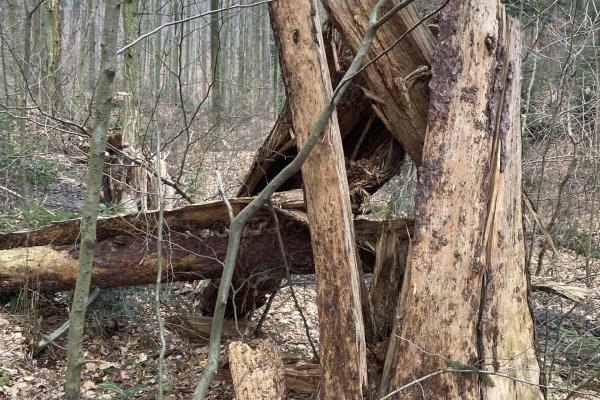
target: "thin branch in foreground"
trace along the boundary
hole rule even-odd
[[[161,312],[161,300],[162,274],[163,270],[162,261],[163,236],[164,214],[164,196],[161,177],[162,176],[161,167],[161,144],[160,135],[157,130],[156,151],[156,160],[155,164],[156,174],[159,178],[157,181],[157,193],[159,209],[158,214],[157,251],[156,252],[157,266],[155,290],[155,313],[159,329],[160,349],[158,360],[158,398],[161,400],[164,398],[164,359],[166,351],[166,344],[164,322]]]

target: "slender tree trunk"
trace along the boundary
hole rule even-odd
[[[87,3],[88,10],[87,35],[87,43],[86,52],[87,70],[85,83],[85,87],[89,92],[93,91],[96,84],[97,69],[96,62],[96,16],[99,5],[97,0],[88,0]]]
[[[24,1],[23,5],[25,9],[25,13],[22,30],[23,39],[23,44],[19,55],[22,56],[22,60],[17,60],[17,68],[22,74],[21,81],[22,83],[20,96],[18,98],[17,102],[19,118],[17,125],[17,129],[18,133],[22,138],[26,138],[27,99],[29,95],[29,83],[31,72],[31,46],[32,24],[33,15],[37,10],[38,7],[29,6],[29,1]],[[22,159],[20,159],[18,168],[21,182],[21,187],[22,203],[27,215],[31,207],[31,196],[25,167]],[[29,217],[26,216],[26,223]]]
[[[75,51],[75,47],[77,35],[77,31],[76,27],[81,15],[80,10],[81,12],[81,0],[73,0],[71,4],[69,31],[68,42],[68,46],[71,51]]]
[[[220,13],[212,13],[210,16],[210,47],[211,63],[210,61],[212,87],[211,90],[211,98],[212,112],[214,121],[219,121],[221,116],[222,108],[222,100],[221,96],[222,92],[221,87],[221,71],[219,66],[220,52],[220,21],[221,23]],[[212,11],[219,9],[220,5],[219,0],[211,0],[210,5]]]
[[[302,167],[317,279],[317,299],[320,327],[320,358],[323,375],[321,399],[363,399],[362,389],[366,382],[366,356],[363,320],[361,310],[360,285],[349,192],[337,116],[334,111],[324,137]],[[316,2],[312,0],[304,0],[297,2],[276,2],[269,5],[272,27],[279,46],[281,62],[297,140],[298,147],[303,146],[318,117],[318,111],[324,108],[332,94],[331,84],[324,49]]]
[[[52,41],[51,50],[49,71],[51,84],[50,110],[53,115],[61,109],[62,96],[61,89],[61,81],[59,73],[59,69],[61,60],[62,40],[62,26],[60,6],[60,0],[51,0],[50,5],[51,20],[52,24],[51,29],[51,37]]]
[[[496,0],[451,1],[443,12],[436,55],[433,65],[428,127],[416,197],[416,226],[396,315],[397,353],[389,355],[394,359],[392,390],[433,372],[450,367],[457,369],[478,369],[504,374],[509,378],[493,377],[493,388],[476,373],[444,373],[398,394],[394,398],[521,400],[541,398],[531,315],[528,307],[521,218],[520,69],[520,33],[515,23],[507,19],[502,5]]]
[[[87,178],[87,186],[82,213],[82,218],[80,231],[81,243],[79,258],[79,270],[71,308],[67,358],[67,366],[65,390],[67,399],[72,400],[78,399],[80,394],[81,362],[84,332],[84,323],[86,311],[86,302],[89,294],[96,243],[96,228],[99,198],[101,189],[106,139],[112,105],[112,95],[116,64],[116,50],[119,22],[121,0],[105,0],[104,25],[101,46],[101,72],[98,83],[93,107],[95,119],[91,139]]]
[[[161,83],[162,49],[162,33],[158,32],[154,36],[152,48],[152,88],[151,92],[152,96],[158,96],[159,94]],[[153,7],[154,16],[153,25],[155,28],[161,24],[161,0],[154,0]]]
[[[140,61],[139,46],[133,46],[128,49],[124,55],[125,74],[124,78],[127,95],[124,100],[124,118],[122,132],[122,146],[136,149],[139,144],[139,110],[140,88]],[[139,0],[125,0],[122,7],[123,21],[124,39],[126,43],[130,43],[139,36],[139,28],[140,24],[139,13]]]
[[[169,69],[166,73],[166,85],[170,101],[174,104],[178,104],[178,78],[182,71],[182,66],[179,62],[180,58],[180,52],[184,51],[180,46],[182,42],[183,29],[183,25],[179,24],[172,27],[171,45],[169,65]],[[171,5],[171,12],[173,20],[177,20],[181,18],[182,5],[179,0],[172,0]]]

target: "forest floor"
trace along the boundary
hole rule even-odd
[[[90,307],[87,320],[83,373],[84,397],[90,399],[156,399],[157,379],[158,330],[153,307],[153,287],[134,288],[105,290]],[[66,352],[66,334],[35,357],[31,356],[32,345],[41,334],[49,334],[68,319],[69,293],[25,299],[18,307],[5,301],[0,307],[0,399],[62,399]],[[589,283],[595,294],[580,305],[547,293],[534,293],[531,302],[536,324],[536,339],[543,369],[553,371],[548,377],[549,386],[574,388],[600,370],[600,276],[596,274]],[[176,324],[168,322],[166,327],[167,352],[164,376],[166,399],[189,399],[200,375],[207,351],[206,342],[194,339]],[[43,164],[49,166],[45,170],[36,172],[36,180],[47,185],[45,191],[33,194],[43,209],[37,213],[41,225],[66,213],[78,213],[82,197],[82,168],[68,159],[52,160],[48,157]],[[291,297],[290,288],[286,287],[278,293],[262,329],[262,338],[273,340],[286,360],[297,359],[309,362],[313,356],[302,319]],[[585,258],[571,250],[562,249],[553,257],[546,255],[541,275],[552,275],[556,281],[585,287]],[[162,295],[164,315],[168,321],[175,316],[194,311],[199,302],[197,284],[187,283],[165,284]],[[318,344],[318,323],[313,276],[293,277],[294,289],[308,324],[311,338]],[[225,344],[232,340],[243,340],[251,344],[258,340],[253,331],[264,309],[260,309],[240,330],[243,337],[225,337]],[[0,211],[0,229],[9,229],[20,222],[23,215],[7,206]],[[210,393],[210,399],[234,399],[232,384],[217,379]],[[581,391],[590,395],[575,396],[570,399],[600,399],[600,375]],[[548,399],[565,399],[565,391],[550,389]],[[591,272],[600,270],[600,259],[592,258]],[[307,398],[291,393],[289,399]]]
[[[105,290],[91,306],[87,322],[83,374],[84,399],[155,399],[157,391],[157,377],[158,331],[152,306],[153,296],[151,287]],[[34,359],[30,352],[33,335],[37,332],[48,334],[67,319],[67,298],[63,295],[30,300],[21,313],[9,312],[7,307],[0,308],[0,398],[15,399],[61,399],[66,355],[66,336],[61,337]],[[587,301],[577,305],[553,295],[537,293],[532,296],[532,306],[536,320],[538,351],[547,360],[544,365],[553,371],[550,381],[552,387],[575,387],[597,370],[600,361],[600,279],[596,277],[593,283],[596,291]],[[164,377],[167,399],[190,399],[207,353],[206,342],[197,342],[178,326],[167,323],[167,352]],[[291,297],[290,289],[286,287],[278,293],[264,324],[262,338],[268,338],[277,345],[285,359],[299,359],[308,362],[312,359],[312,351],[306,336],[304,325]],[[179,314],[182,309],[192,310],[198,301],[194,284],[176,283],[165,287],[163,295],[166,318]],[[315,286],[312,277],[295,277],[294,289],[309,327],[312,339],[318,344],[317,314],[315,302]],[[555,259],[555,276],[560,276],[564,282],[581,282],[581,260],[574,252],[561,252]],[[256,312],[251,321],[244,321],[239,332],[245,337],[227,337],[224,341],[241,340],[251,344],[259,340],[253,332],[263,308]],[[210,393],[210,399],[233,399],[234,395],[231,383],[217,379]],[[571,399],[596,399],[600,397],[600,382],[596,380],[583,390],[590,396],[576,396]],[[562,399],[566,397],[565,392],[550,390],[549,399]],[[291,393],[289,399],[309,398]],[[37,313],[32,313],[31,303],[37,303]]]
[[[152,287],[121,289],[105,291],[90,307],[87,322],[83,371],[84,399],[155,399],[157,394],[158,346],[158,331],[152,304],[153,298]],[[4,306],[0,311],[0,398],[17,399],[62,399],[66,351],[66,335],[58,339],[54,345],[50,345],[36,358],[32,358],[30,350],[34,332],[31,315],[12,313]],[[207,351],[206,342],[199,342],[185,334],[185,330],[168,322],[166,329],[167,351],[164,377],[167,399],[189,399],[202,370]],[[288,288],[283,288],[277,296],[263,326],[261,338],[271,340],[278,346],[284,358],[310,361],[312,353],[301,317],[296,310]],[[39,322],[41,333],[49,334],[67,319],[66,298],[58,296],[52,299],[38,299],[39,313],[34,319]],[[309,326],[312,339],[318,342],[317,316],[314,284],[301,277],[302,283],[293,287]],[[163,294],[167,320],[183,302],[194,305],[194,285],[176,283]],[[232,340],[243,340],[251,345],[259,339],[254,335],[254,329],[263,309],[256,311],[254,319],[242,328],[243,337],[225,337],[225,345]],[[231,383],[217,380],[210,393],[210,399],[233,399],[234,395]],[[305,398],[291,394],[290,399]]]

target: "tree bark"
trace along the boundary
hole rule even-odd
[[[317,279],[317,300],[320,330],[320,360],[323,373],[321,399],[362,399],[362,388],[366,383],[366,351],[360,293],[360,285],[349,192],[337,116],[334,112],[324,133],[324,137],[315,148],[302,167],[302,171]],[[318,118],[318,110],[323,110],[332,94],[331,84],[323,46],[323,40],[315,2],[310,0],[295,3],[281,2],[269,4],[271,23],[279,49],[283,75],[298,147],[303,146]]]
[[[423,143],[425,136],[427,111],[429,103],[427,85],[429,77],[428,71],[436,40],[426,25],[421,24],[402,40],[401,44],[392,48],[388,53],[364,71],[366,81],[365,94],[375,101],[373,107],[379,117],[396,139],[400,141],[407,152],[416,164],[420,166]],[[324,0],[323,4],[334,24],[352,51],[356,53],[367,28],[369,14],[377,0]],[[379,54],[390,47],[409,29],[416,25],[419,20],[415,5],[409,5],[392,17],[390,21],[380,28],[369,54],[369,59],[373,59]]]
[[[509,379],[493,376],[494,387],[487,386],[475,373],[445,373],[422,382],[419,386],[397,394],[394,398],[540,399],[538,365],[535,357],[532,320],[528,306],[521,222],[520,67],[520,37],[518,28],[506,18],[503,5],[494,0],[473,0],[469,2],[451,0],[442,13],[438,45],[433,68],[428,126],[416,196],[416,227],[396,316],[397,352],[389,355],[394,361],[392,389],[456,363],[507,375]]]
[[[232,342],[229,346],[229,364],[236,396],[237,400],[280,400],[285,398],[286,389],[285,380],[285,369],[284,364],[277,348],[272,342],[266,341],[261,341],[255,349],[251,349],[248,345],[242,342]]]
[[[285,377],[285,384],[288,391],[305,395],[314,395],[318,389],[321,374],[319,364],[315,363],[309,363],[301,361],[284,359]],[[230,372],[226,365],[218,370],[216,379],[219,380],[232,381],[231,373]]]
[[[80,394],[80,381],[84,323],[86,311],[86,303],[90,288],[97,237],[96,231],[99,197],[101,189],[106,139],[112,106],[113,83],[115,75],[116,61],[116,50],[120,11],[120,0],[106,0],[105,9],[101,51],[101,73],[96,90],[96,98],[93,106],[95,119],[91,140],[87,177],[87,187],[83,206],[80,232],[81,240],[81,249],[78,255],[78,267],[77,278],[69,320],[70,325],[68,343],[66,380],[65,389],[67,399],[72,400],[78,399]]]

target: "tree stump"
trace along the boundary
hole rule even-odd
[[[285,380],[285,369],[284,364],[277,348],[271,341],[261,341],[255,350],[251,349],[246,343],[236,341],[229,344],[229,356],[230,368],[237,400],[275,400],[284,399],[286,391]]]

